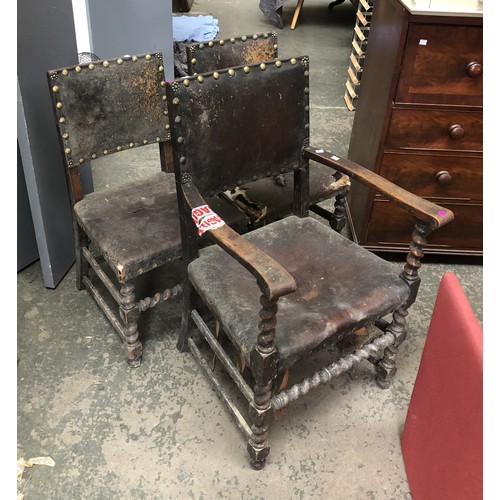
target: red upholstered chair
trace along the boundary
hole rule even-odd
[[[414,500],[479,500],[483,498],[482,428],[483,414],[483,362],[482,329],[471,308],[458,279],[452,272],[444,274],[440,285],[406,419],[401,442],[403,455],[410,489]]]

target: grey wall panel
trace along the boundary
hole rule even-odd
[[[74,261],[73,225],[64,169],[58,142],[46,76],[47,70],[77,63],[78,58],[71,0],[24,0],[17,5],[18,63],[18,140],[23,166],[45,286],[55,288]]]
[[[18,144],[17,149],[17,272],[36,261],[39,257],[37,245],[31,212],[29,202],[24,173],[22,165],[22,161]]]
[[[112,58],[127,54],[136,54],[159,51],[163,53],[166,77],[171,80],[174,75],[173,62],[172,0],[87,0],[89,23],[91,51],[101,58]]]

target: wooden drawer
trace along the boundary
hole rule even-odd
[[[482,204],[461,205],[452,203],[441,203],[454,212],[455,218],[452,222],[430,235],[428,239],[429,246],[435,251],[459,254],[477,254],[482,252],[483,243]],[[375,248],[407,249],[410,242],[415,220],[404,210],[387,201],[381,200],[376,200],[373,205],[366,239],[363,240],[363,245]]]
[[[474,111],[439,110],[419,109],[396,109],[392,112],[390,124],[385,144],[386,148],[401,148],[426,149],[452,151],[469,151],[482,152],[483,126],[482,111]]]
[[[483,31],[481,26],[465,26],[425,24],[411,24],[408,33],[403,61],[396,94],[396,102],[413,103],[425,103],[482,106],[483,83],[482,68]]]
[[[432,199],[453,199],[457,201],[483,201],[483,191],[482,158],[446,155],[395,153],[386,153],[383,157],[380,169],[380,175],[408,190],[418,195]]]

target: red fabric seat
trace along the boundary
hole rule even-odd
[[[439,289],[407,414],[401,441],[403,457],[410,489],[414,500],[480,500],[483,496],[483,448],[482,443],[483,423],[483,360],[482,329],[470,306],[457,277],[452,272],[444,273]]]

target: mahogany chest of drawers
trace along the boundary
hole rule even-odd
[[[401,186],[450,209],[455,213],[455,220],[429,237],[427,253],[463,255],[482,255],[482,206],[483,194],[482,171],[482,93],[482,16],[413,14],[397,0],[384,0],[375,4],[364,65],[363,78],[355,113],[348,158],[378,173]],[[390,215],[388,201],[353,182],[349,199],[353,233],[362,246],[379,251],[407,251],[414,221],[403,209],[397,217]]]

